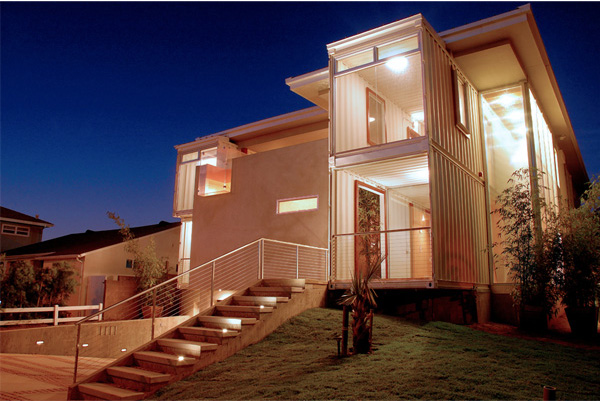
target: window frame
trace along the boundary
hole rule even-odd
[[[368,87],[366,89],[366,110],[367,142],[369,146],[373,146],[385,144],[387,143],[387,139],[386,114],[386,110],[385,99],[384,99],[374,91]],[[369,117],[370,119],[370,100],[372,96],[376,102],[380,102],[382,106],[383,131],[382,136],[382,142],[378,143],[372,140]]]
[[[469,84],[465,77],[455,68],[453,71],[453,86],[454,98],[455,124],[463,134],[470,138],[471,130],[471,117],[469,112],[470,108],[469,95]],[[461,94],[461,88],[464,88],[463,99],[464,97],[463,107],[461,108],[460,96]],[[464,114],[464,124],[462,120],[463,112]]]
[[[276,215],[284,215],[288,214],[306,212],[315,211],[319,209],[319,195],[309,195],[307,196],[295,197],[291,198],[279,199],[276,202]],[[306,209],[289,211],[283,212],[280,211],[280,204],[286,202],[302,200],[306,199],[316,199],[317,204],[315,208]]]
[[[11,235],[23,237],[30,237],[31,233],[31,231],[30,227],[13,224],[2,224],[2,229],[1,233],[7,235]],[[20,234],[19,230],[23,230]],[[23,233],[24,230],[26,233]],[[12,230],[9,229],[12,228]]]

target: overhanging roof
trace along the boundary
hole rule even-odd
[[[526,78],[560,149],[564,151],[569,171],[573,177],[577,192],[581,193],[585,184],[589,179],[569,117],[545,48],[531,9],[530,5],[525,5],[513,11],[442,32],[441,37],[458,64],[477,88],[481,91],[515,83]]]
[[[30,216],[8,208],[4,207],[0,207],[0,220],[8,222],[19,223],[30,225],[40,226],[45,228],[55,226],[52,223],[42,220],[37,217]]]

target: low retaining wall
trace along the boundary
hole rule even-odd
[[[86,348],[81,348],[80,355],[85,357],[88,352],[92,357],[115,358],[122,355],[121,349],[125,348],[129,350],[136,348],[150,340],[151,334],[151,319],[142,319],[126,321],[106,321],[82,324],[81,333],[81,342],[91,344]],[[75,325],[60,325],[58,326],[6,330],[0,331],[0,353],[38,354],[51,355],[74,356],[77,331]],[[187,320],[189,316],[155,318],[155,336],[156,337]],[[98,347],[93,347],[94,342],[101,342],[102,355],[97,354]]]

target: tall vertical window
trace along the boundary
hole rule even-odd
[[[455,109],[456,123],[466,134],[470,134],[470,121],[468,113],[469,108],[468,99],[468,86],[466,81],[455,69],[453,73],[454,74],[455,94]]]
[[[386,143],[385,120],[385,101],[369,88],[367,88],[367,142],[371,145],[376,145]]]

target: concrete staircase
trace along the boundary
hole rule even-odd
[[[179,326],[139,348],[129,353],[108,366],[70,387],[68,399],[101,400],[137,400],[147,398],[160,388],[184,378],[213,363],[223,360],[249,345],[259,342],[285,321],[307,309],[325,305],[326,284],[307,283],[302,279],[272,279],[262,281],[219,302],[209,310],[195,316]]]

